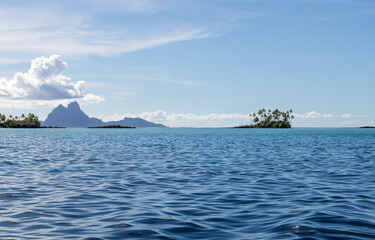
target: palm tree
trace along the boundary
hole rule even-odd
[[[260,122],[259,121],[259,120],[258,116],[256,116],[253,121],[254,121],[254,123]]]
[[[263,108],[264,109],[260,109],[255,113],[254,113],[248,115],[252,118],[252,123],[255,123],[250,127],[269,128],[289,128],[291,127],[290,120],[294,118],[294,116],[290,113],[294,112],[291,109],[285,112],[283,112],[278,109],[273,110],[269,109],[267,110]]]

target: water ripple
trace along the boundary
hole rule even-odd
[[[373,172],[375,165],[375,131],[371,129],[295,129],[283,130],[233,129],[127,129],[45,129],[41,130],[11,129],[0,129],[0,165],[1,169],[0,188],[0,239],[83,239],[88,240],[111,239],[365,239],[375,239],[375,176]]]

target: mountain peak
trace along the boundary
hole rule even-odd
[[[80,107],[77,101],[74,101],[70,103],[69,104],[67,107],[68,109],[73,110],[75,109],[80,110]]]
[[[60,104],[55,108],[58,109],[65,109],[65,107],[61,104]]]
[[[48,116],[43,124],[46,126],[70,127],[82,127],[101,126],[105,124],[101,120],[94,118],[90,118],[81,110],[79,105],[77,101],[69,103],[66,109],[64,106],[60,105],[51,112]]]
[[[93,117],[91,118],[84,113],[81,109],[77,101],[73,101],[66,107],[62,106],[61,104],[57,107],[51,112],[43,123],[43,126],[73,127],[93,127],[109,125],[116,125],[136,127],[138,128],[153,127],[165,128],[166,126],[159,124],[152,123],[140,118],[124,118],[123,120],[114,122],[104,122],[99,119]]]

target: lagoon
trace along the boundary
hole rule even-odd
[[[237,239],[375,239],[375,129],[295,129],[0,129],[0,239]]]

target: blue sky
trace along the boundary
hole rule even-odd
[[[375,125],[374,93],[375,85],[375,0],[229,0],[202,1],[136,0],[15,1],[0,2],[0,112],[13,115],[32,111],[43,119],[58,104],[78,100],[86,113],[104,120],[117,120],[125,117],[139,117],[177,127],[230,126],[249,123],[248,114],[261,108],[286,110],[292,108],[297,114],[292,126],[333,127],[345,127],[367,125]]]

